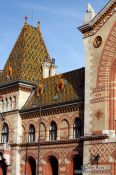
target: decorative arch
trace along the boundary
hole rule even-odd
[[[44,123],[42,121],[40,124],[40,138],[41,140],[45,140],[46,138],[46,127]]]
[[[71,121],[73,124],[75,120],[75,118],[79,118],[80,116],[80,112],[78,111],[74,113],[71,117],[72,120]],[[80,109],[79,108],[79,110],[80,110]]]
[[[38,157],[37,158],[37,153],[36,152],[32,152],[28,150],[28,153],[27,154],[24,152],[21,157],[22,157],[22,160],[24,163],[27,158],[27,155],[29,157],[33,157],[36,161]]]
[[[28,138],[28,142],[31,143],[35,142],[35,126],[32,124],[31,123],[29,127]]]
[[[45,162],[48,162],[44,164],[43,165],[43,172],[42,170],[43,175],[58,175],[59,173],[58,174],[59,170],[59,164],[58,166],[59,162],[58,155],[56,153],[52,152],[51,153],[50,155],[50,151],[46,156],[47,157],[44,157]]]
[[[15,110],[17,106],[17,99],[15,95],[12,97],[12,108]]]
[[[54,116],[53,116],[49,118],[47,124],[47,126],[50,126],[52,120],[53,121],[57,124],[57,127],[59,123],[59,119],[58,119]]]
[[[1,143],[7,143],[9,140],[9,128],[6,122],[5,121],[2,128],[1,139]]]
[[[9,97],[9,110],[12,110],[12,104],[13,106],[12,101],[12,97]]]
[[[27,159],[26,157],[25,162],[22,167],[23,167],[23,171],[22,174],[35,175],[36,175],[36,159],[33,158],[33,156],[27,156]]]
[[[115,51],[116,53],[116,22],[115,22],[109,34],[103,49],[99,63],[99,65],[97,73],[97,86],[99,87],[103,86],[101,87],[108,86],[110,81],[109,77],[110,79],[111,66],[114,61],[116,58]]]
[[[69,122],[65,119],[63,119],[61,123],[60,134],[60,139],[68,139],[69,137]]]
[[[2,129],[5,123],[8,125],[9,131],[9,135],[11,133],[12,129],[10,124],[8,120],[6,118],[5,121],[1,122],[0,127],[0,134],[2,131]]]
[[[81,118],[77,117],[76,117],[73,124],[73,137],[74,139],[79,138],[82,134],[82,122]]]
[[[57,127],[58,129],[57,124],[54,120],[52,120],[49,127],[49,139],[50,141],[54,141],[57,140],[57,132],[58,131]]]
[[[68,175],[72,175],[72,174],[76,175],[77,174],[73,172],[76,170],[77,170],[81,171],[81,167],[83,163],[83,160],[81,155],[76,151],[74,151],[70,152],[68,155],[67,153],[66,160],[69,161],[67,165],[67,169]]]
[[[113,63],[112,62],[110,77],[110,89],[109,98],[110,96],[109,101],[109,108],[110,106],[109,111],[109,129],[114,130],[116,130],[116,58]]]
[[[48,161],[50,156],[52,156],[56,157],[58,161],[60,160],[60,156],[57,152],[51,151],[47,152],[43,157],[44,161],[47,162]]]
[[[37,127],[37,123],[33,120],[29,120],[28,122],[28,126],[26,122],[26,124],[27,128],[26,126],[27,130],[28,131],[31,124],[36,128]]]
[[[115,91],[116,85],[116,22],[115,22],[109,34],[103,49],[102,54],[100,59],[99,64],[97,75],[97,83],[96,81],[97,88],[102,87],[107,87],[107,92],[106,92],[109,98],[109,129],[114,130],[116,130],[115,125],[116,107],[116,89]]]

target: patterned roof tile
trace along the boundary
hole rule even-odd
[[[9,77],[8,76],[9,73],[10,77],[11,80],[15,80],[19,79],[33,81],[31,82],[36,82],[40,79],[42,78],[42,63],[45,58],[46,58],[50,61],[51,61],[41,34],[40,29],[33,27],[25,23],[23,28],[19,36],[9,57],[1,74],[0,75],[0,83],[6,82]],[[11,68],[12,70],[12,75],[10,75],[10,71]]]
[[[84,68],[80,68],[82,69],[79,69],[62,74],[57,75],[52,77],[46,78],[39,82],[42,83],[43,87],[43,92],[41,96],[42,99],[41,104],[43,106],[55,105],[65,103],[63,104],[68,103],[76,101],[80,101],[79,102],[84,100],[84,78],[85,74],[84,72]],[[37,95],[36,90],[35,93],[33,95],[25,105],[22,109],[24,110],[33,108],[34,107],[39,107],[40,105],[39,97],[37,97]]]

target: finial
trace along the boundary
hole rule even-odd
[[[36,23],[38,23],[38,27],[40,27],[40,18],[38,18],[38,22]]]
[[[89,2],[87,5],[87,12],[89,13],[90,12],[94,12],[94,10],[91,4]]]
[[[27,23],[27,21],[28,17],[26,15],[25,17],[25,23]]]

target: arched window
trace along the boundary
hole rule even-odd
[[[25,143],[25,129],[22,125],[22,143]]]
[[[64,120],[61,122],[60,133],[60,139],[68,139],[69,137],[69,125],[67,121],[68,120]]]
[[[13,109],[16,109],[16,96],[13,97],[13,101],[12,104],[13,102],[12,106],[13,104]]]
[[[9,103],[10,103],[9,106],[9,110],[12,110],[12,98],[10,96]]]
[[[73,137],[75,138],[79,138],[81,136],[82,130],[82,122],[80,118],[76,118],[73,126]]]
[[[53,121],[52,120],[50,127],[50,132],[49,130],[50,136],[49,134],[50,138],[49,136],[50,140],[51,141],[58,139],[57,138],[57,126],[55,122]]]
[[[46,136],[46,129],[44,123],[41,123],[40,126],[40,138],[41,140],[45,140]]]
[[[2,107],[2,111],[4,111],[4,100],[2,99],[1,101],[2,105],[1,109]]]
[[[9,129],[7,124],[5,123],[2,129],[2,133],[1,142],[3,143],[7,143],[8,141],[9,133]]]
[[[8,99],[6,97],[6,112],[8,109]]]
[[[29,130],[29,141],[28,139],[29,143],[31,143],[35,141],[35,128],[31,123]]]

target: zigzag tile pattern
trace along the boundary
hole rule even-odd
[[[25,23],[23,28],[21,32],[7,61],[2,73],[0,75],[0,83],[6,82],[7,74],[8,63],[10,63],[11,68],[12,66],[13,73],[11,78],[9,79],[14,80],[18,80],[18,79],[30,81],[35,83],[40,79],[42,78],[42,63],[45,58],[46,58],[50,61],[51,61],[48,54],[47,50],[41,35],[40,29],[38,28],[33,27]]]

